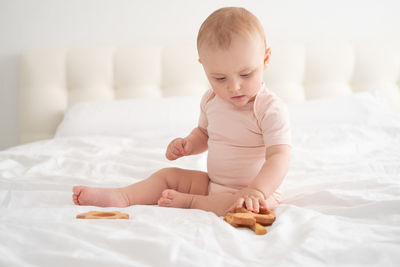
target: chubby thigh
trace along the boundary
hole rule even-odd
[[[208,175],[206,172],[195,170],[190,170],[178,168],[167,168],[164,169],[167,186],[168,188],[173,189],[179,192],[183,193],[199,195],[208,195],[209,179]]]

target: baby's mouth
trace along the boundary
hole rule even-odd
[[[238,96],[230,97],[234,100],[241,100],[246,96],[244,95],[240,95]]]

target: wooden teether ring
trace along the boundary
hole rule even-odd
[[[125,213],[122,213],[118,211],[110,211],[112,212],[106,211],[90,211],[90,212],[79,214],[75,217],[78,219],[129,219],[129,214]]]

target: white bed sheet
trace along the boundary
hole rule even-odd
[[[0,266],[284,266],[400,266],[400,115],[383,110],[376,110],[365,120],[337,123],[298,123],[293,131],[293,156],[290,170],[283,186],[283,203],[276,209],[277,221],[270,227],[267,235],[257,236],[248,229],[235,229],[210,212],[149,206],[134,206],[122,209],[74,206],[71,199],[72,186],[78,184],[107,187],[127,185],[146,177],[160,168],[174,166],[193,169],[206,170],[206,155],[192,156],[169,162],[164,157],[166,144],[176,133],[153,133],[152,137],[138,133],[129,137],[85,136],[61,137],[16,147],[0,153]],[[75,215],[91,210],[119,210],[130,214],[130,220],[76,220]]]

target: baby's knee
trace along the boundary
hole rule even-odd
[[[178,190],[179,185],[181,177],[180,173],[182,172],[182,169],[174,167],[169,167],[167,168],[163,168],[156,172],[154,176],[158,179],[165,183],[166,187],[170,189]]]
[[[168,176],[177,174],[182,169],[175,167],[169,167],[161,169],[160,170],[156,172],[158,174],[164,176]]]

